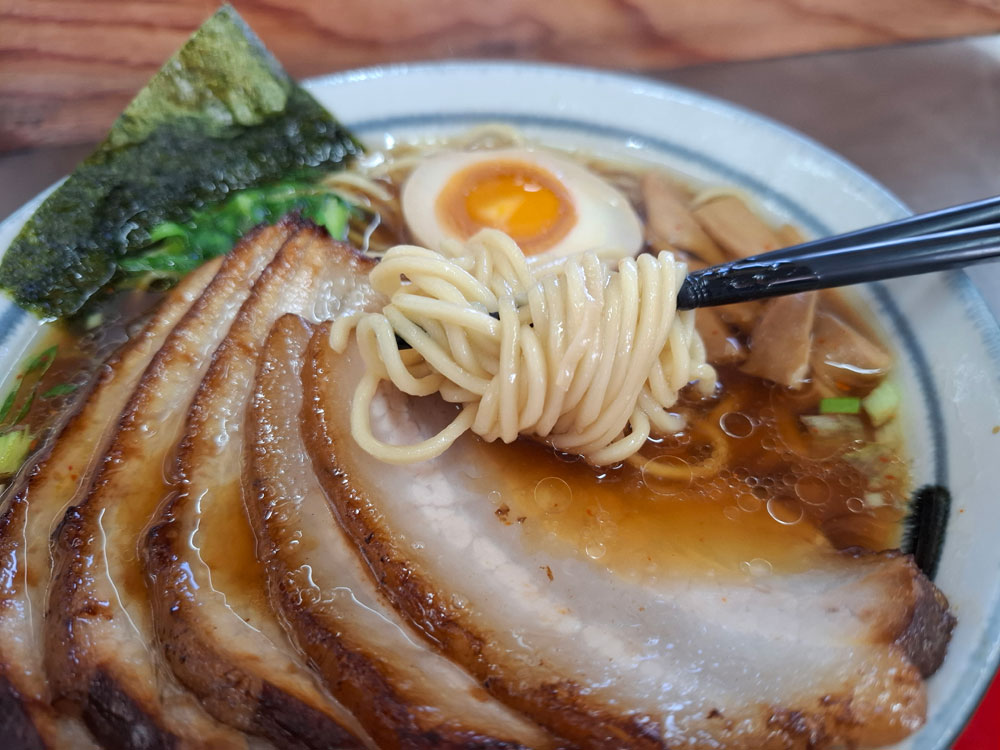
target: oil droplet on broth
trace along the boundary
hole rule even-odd
[[[738,497],[725,480],[713,479],[688,484],[659,482],[655,492],[641,470],[626,466],[613,470],[592,468],[583,462],[568,464],[543,447],[523,439],[509,445],[486,445],[485,452],[499,465],[483,472],[484,476],[504,476],[503,502],[510,507],[509,517],[527,516],[527,521],[516,530],[530,549],[550,551],[554,542],[568,543],[567,549],[631,581],[697,575],[743,577],[741,563],[759,557],[768,559],[776,570],[797,570],[808,565],[810,556],[831,550],[817,529],[807,522],[785,527],[775,522],[764,509],[764,503],[751,496],[743,484],[745,511],[734,504]],[[485,498],[496,488],[480,485]]]
[[[573,498],[573,493],[568,483],[564,480],[554,476],[548,476],[538,481],[534,489],[534,499],[539,508],[546,514],[556,514],[564,512],[569,508]]]
[[[804,518],[804,511],[801,505],[797,501],[784,497],[771,497],[766,504],[767,511],[771,518],[783,525],[793,525],[798,523]]]
[[[738,509],[747,513],[752,513],[758,511],[762,506],[762,500],[752,494],[740,494],[738,497],[736,502]]]
[[[846,502],[847,509],[853,513],[860,513],[864,511],[865,507],[864,501],[857,497],[851,497]]]
[[[740,566],[744,572],[753,577],[763,577],[773,574],[773,567],[769,560],[761,558],[754,558],[750,560],[742,562]]]
[[[750,417],[740,412],[727,412],[720,417],[719,422],[720,427],[725,434],[734,438],[745,438],[750,436],[754,430],[754,424]]]
[[[831,490],[826,480],[822,477],[818,476],[809,475],[798,478],[794,484],[795,495],[803,502],[815,505],[821,505],[827,502],[830,498],[831,494]]]
[[[662,455],[648,460],[643,465],[641,471],[643,482],[652,493],[659,495],[676,496],[679,490],[689,487],[692,481],[690,466],[687,461],[679,457],[670,455]]]

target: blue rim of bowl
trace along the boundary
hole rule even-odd
[[[838,180],[849,182],[875,200],[888,212],[900,216],[912,213],[898,197],[850,161],[805,134],[757,112],[713,96],[638,75],[557,64],[501,61],[457,60],[444,62],[410,63],[356,69],[308,79],[307,86],[323,87],[381,78],[421,74],[467,73],[482,70],[527,74],[545,73],[614,82],[627,86],[636,95],[650,95],[747,120],[774,131],[808,149],[839,169]],[[818,237],[833,233],[828,226],[788,195],[780,193],[758,179],[717,160],[709,155],[646,133],[576,119],[545,116],[530,112],[514,113],[477,110],[468,112],[420,113],[344,122],[361,136],[374,131],[390,132],[392,128],[475,124],[493,122],[566,130],[618,140],[632,139],[662,153],[699,163],[757,196],[780,206],[794,220]],[[940,749],[947,748],[957,738],[979,705],[1000,665],[1000,609],[995,608],[987,621],[983,636],[974,651],[974,657],[958,684],[975,684],[972,691],[954,694],[934,714],[943,719],[924,726],[922,732],[939,724]],[[940,401],[925,353],[885,284],[877,283],[867,285],[900,338],[918,379],[932,431],[932,449],[935,455],[934,481],[947,487],[947,447]],[[981,295],[963,271],[942,273],[946,284],[958,295],[972,324],[1000,373],[1000,323],[993,317]],[[957,715],[962,719],[957,722],[947,720]]]

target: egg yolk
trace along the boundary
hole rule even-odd
[[[504,232],[514,239],[526,254],[540,253],[550,248],[567,234],[575,223],[576,217],[572,202],[566,189],[554,175],[533,164],[517,161],[488,161],[471,165],[453,175],[440,194],[436,204],[438,218],[451,234],[467,239],[483,228],[493,228]]]

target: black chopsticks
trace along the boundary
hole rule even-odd
[[[1000,200],[999,196],[809,242],[689,273],[678,294],[678,309],[688,309],[726,304],[961,267],[1000,256]]]
[[[678,293],[677,309],[690,309],[763,299],[777,296],[957,268],[1000,257],[1000,196],[998,196],[804,243],[771,252],[694,271],[688,274]],[[396,336],[399,349],[410,349],[409,344]]]

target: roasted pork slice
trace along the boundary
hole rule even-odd
[[[776,569],[769,575],[701,574],[695,569],[629,573],[611,569],[559,537],[528,535],[528,529],[543,517],[525,515],[520,523],[498,524],[490,493],[506,493],[516,481],[501,452],[510,446],[487,444],[468,433],[437,459],[404,466],[383,464],[362,450],[351,436],[349,398],[364,369],[356,348],[339,355],[329,348],[323,327],[311,340],[303,375],[307,446],[323,488],[342,522],[394,606],[447,655],[468,669],[493,695],[585,748],[811,748],[881,745],[902,739],[922,724],[925,714],[924,676],[940,664],[953,622],[943,597],[906,556],[869,554],[853,556],[819,547],[795,570]],[[385,386],[372,405],[373,427],[383,439],[408,444],[427,437],[455,408],[435,399],[410,399]],[[558,513],[545,488],[537,513]]]
[[[54,536],[53,567],[45,626],[45,665],[55,698],[79,709],[99,742],[112,747],[241,747],[246,743],[241,734],[216,722],[190,693],[174,681],[158,650],[142,563],[137,553],[141,536],[164,495],[168,461],[183,430],[187,409],[215,351],[250,291],[251,285],[299,227],[292,220],[248,234],[226,257],[211,283],[170,333],[144,373],[117,422],[116,430],[82,501],[68,510]]]
[[[9,687],[1,691],[0,710],[7,721],[0,734],[10,748],[91,748],[89,734],[78,719],[56,712],[50,704],[51,698],[43,670],[42,627],[50,568],[49,541],[51,530],[95,466],[112,434],[109,428],[121,412],[143,372],[175,324],[193,304],[215,274],[221,261],[216,259],[190,274],[167,296],[144,327],[101,369],[91,392],[55,438],[50,449],[10,491],[10,500],[0,521],[0,672]]]
[[[354,545],[337,523],[313,471],[300,431],[301,390],[300,369],[310,332],[307,322],[290,315],[276,324],[260,362],[246,435],[247,501],[261,556],[266,565],[272,600],[300,647],[309,656],[333,693],[352,709],[381,748],[389,749],[548,748],[556,745],[551,737],[489,696],[473,679],[424,641],[384,600]]]
[[[325,748],[361,747],[359,725],[346,710],[329,697],[291,643],[270,608],[263,571],[255,556],[254,541],[241,494],[241,460],[244,414],[253,384],[257,355],[272,325],[285,311],[321,320],[355,312],[366,306],[375,294],[366,282],[372,262],[345,245],[334,243],[323,229],[305,228],[292,237],[262,274],[218,349],[193,401],[177,457],[175,485],[146,538],[146,564],[156,630],[173,671],[215,717],[245,731],[265,736],[280,747]]]

